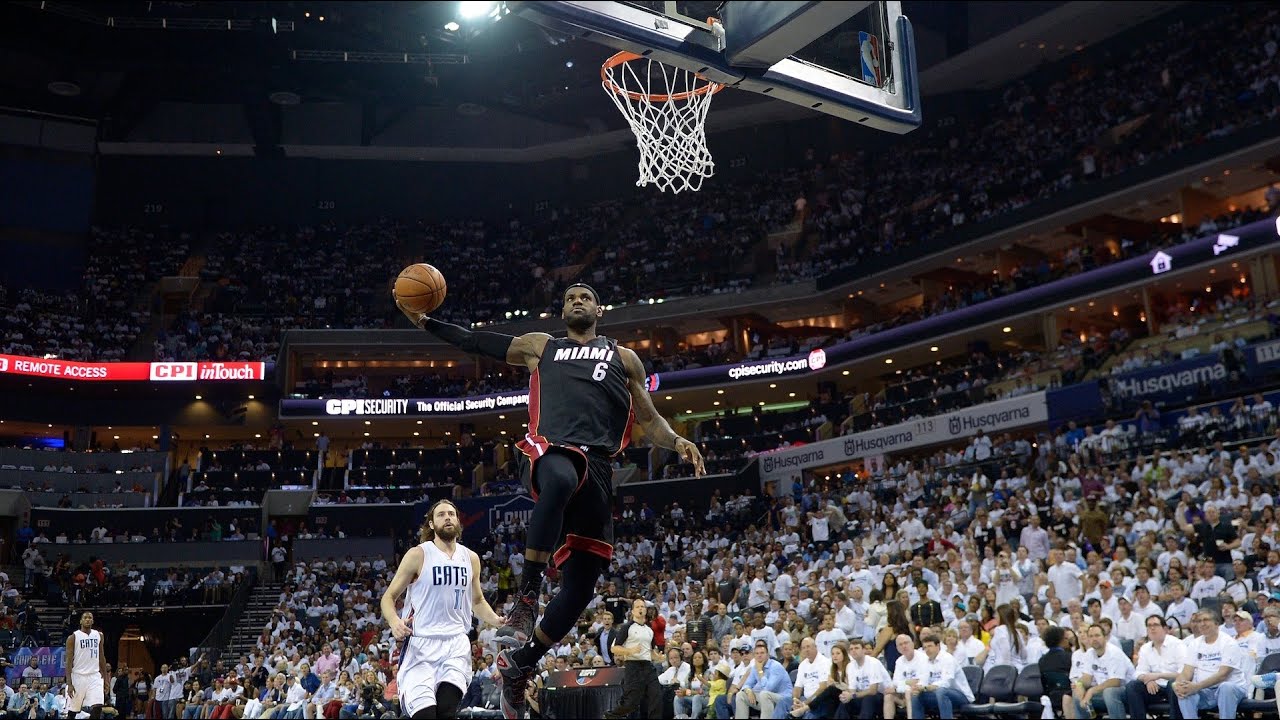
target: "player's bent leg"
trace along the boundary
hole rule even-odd
[[[520,665],[534,666],[552,644],[560,641],[574,626],[579,616],[595,596],[597,581],[612,555],[612,546],[601,541],[570,534],[557,557],[564,559],[558,563],[562,574],[560,589],[548,604],[535,636],[512,655]]]
[[[437,706],[430,706],[419,710],[410,716],[413,720],[436,720],[437,716]]]
[[[564,525],[565,511],[582,482],[584,475],[577,459],[564,450],[553,448],[534,463],[531,482],[538,494],[527,526],[526,547],[526,560],[515,604],[504,625],[496,633],[495,642],[501,646],[517,647],[530,640],[538,612],[538,595],[549,557],[559,540]]]
[[[553,645],[565,636],[594,596],[596,583],[612,554],[612,546],[602,541],[569,534],[563,549],[563,561],[558,562],[562,572],[560,590],[548,605],[546,613],[536,632],[532,633],[527,643],[515,650],[507,649],[500,652],[495,662],[499,671],[501,686],[501,708],[504,716],[510,720],[523,717],[525,706],[525,690],[538,662]]]
[[[436,693],[437,704],[435,717],[441,720],[452,720],[457,717],[459,707],[463,694],[463,690],[452,683],[444,682],[437,686]]]

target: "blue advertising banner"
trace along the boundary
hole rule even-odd
[[[1055,428],[1069,421],[1095,417],[1104,410],[1100,386],[1097,381],[1089,381],[1064,388],[1053,388],[1046,391],[1046,400],[1048,408],[1050,428]]]
[[[1192,401],[1203,387],[1216,387],[1228,380],[1230,374],[1217,352],[1174,363],[1110,377],[1110,386],[1113,397],[1122,401],[1147,400],[1158,403]],[[1252,354],[1245,353],[1246,359]]]
[[[22,682],[22,672],[29,664],[31,658],[36,658],[43,677],[48,678],[66,677],[65,656],[65,647],[43,647],[33,648],[24,646],[14,652],[11,660],[12,666],[6,669],[6,677],[9,687],[16,689]]]
[[[477,544],[489,537],[493,530],[506,521],[516,525],[527,523],[535,502],[529,495],[521,493],[512,495],[502,495],[464,498],[457,501],[458,510],[463,527],[462,542],[466,544]],[[415,526],[420,526],[431,504],[423,502],[415,506]]]

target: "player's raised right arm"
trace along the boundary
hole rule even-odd
[[[421,570],[424,557],[420,547],[415,546],[406,553],[397,569],[396,573],[380,601],[380,608],[384,619],[392,630],[395,639],[400,640],[410,635],[412,631],[399,616],[396,610],[396,600],[405,592]]]
[[[518,336],[486,331],[475,331],[431,318],[426,314],[410,312],[397,302],[401,310],[415,326],[427,330],[441,339],[471,354],[477,354],[517,366],[529,367],[535,365],[551,336],[544,333],[529,333]]]

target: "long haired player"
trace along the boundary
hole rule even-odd
[[[527,368],[531,372],[528,433],[518,446],[522,452],[522,477],[536,502],[527,527],[525,563],[515,604],[496,640],[508,646],[496,658],[502,684],[501,705],[505,717],[514,720],[524,715],[526,686],[539,660],[566,635],[594,596],[596,583],[612,559],[612,458],[627,446],[633,422],[638,422],[654,445],[674,450],[702,476],[704,468],[702,455],[693,443],[677,435],[655,409],[646,386],[646,372],[636,353],[597,333],[597,324],[603,313],[598,293],[587,284],[577,283],[566,288],[561,306],[568,337],[556,338],[541,332],[518,336],[470,330],[434,319],[396,302],[413,323],[465,351]],[[535,630],[540,588],[549,561],[561,571],[560,587]]]
[[[499,626],[504,622],[484,598],[479,580],[481,562],[475,552],[456,542],[462,530],[456,506],[450,500],[439,500],[431,506],[420,532],[420,543],[406,553],[380,602],[381,611],[398,645],[399,665],[397,680],[402,713],[415,719],[456,718],[460,702],[472,679],[472,663],[469,639],[473,614],[490,625]],[[407,591],[405,618],[401,619],[396,610],[396,600]]]

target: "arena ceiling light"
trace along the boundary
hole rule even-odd
[[[458,11],[461,18],[465,20],[472,20],[480,18],[490,14],[496,9],[496,3],[485,1],[478,1],[466,0],[459,3]]]
[[[460,25],[455,21],[450,21],[444,25],[444,29],[449,32],[456,32],[460,29]]]

